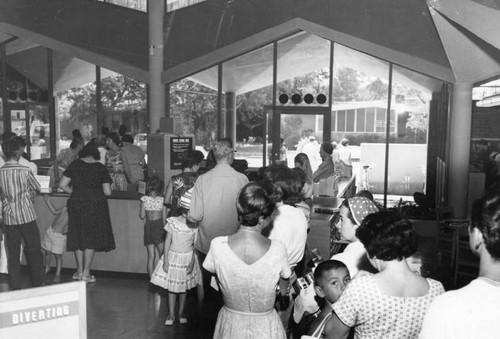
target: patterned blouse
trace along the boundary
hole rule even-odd
[[[429,290],[426,295],[419,297],[403,297],[386,295],[381,293],[370,274],[355,279],[348,285],[338,301],[332,306],[339,319],[347,326],[355,328],[355,339],[362,338],[402,338],[409,339],[418,337],[426,310],[435,297],[443,293],[444,289],[441,283],[428,278]]]
[[[139,199],[143,202],[144,208],[147,211],[162,211],[163,207],[163,203],[164,197],[160,196],[153,197],[145,195]]]

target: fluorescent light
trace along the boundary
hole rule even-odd
[[[496,93],[496,94],[489,96],[484,97],[479,101],[476,104],[477,107],[489,107],[500,106],[500,93]]]

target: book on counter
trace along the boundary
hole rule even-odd
[[[51,193],[50,182],[50,176],[42,175],[35,175],[35,179],[37,180],[41,187],[40,192],[43,193]]]

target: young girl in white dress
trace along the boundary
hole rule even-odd
[[[179,297],[179,304],[178,319],[181,324],[186,324],[187,320],[185,312],[186,291],[198,286],[198,293],[202,286],[202,280],[200,268],[194,250],[194,244],[196,240],[197,229],[194,225],[188,224],[186,217],[190,201],[190,192],[188,192],[179,200],[180,208],[182,214],[178,216],[169,217],[165,226],[167,233],[164,248],[164,253],[152,275],[151,282],[152,283],[168,290],[168,315],[164,325],[173,325],[175,318],[175,306],[178,295]]]

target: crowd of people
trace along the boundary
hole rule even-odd
[[[165,326],[191,323],[186,308],[187,291],[196,287],[198,321],[213,329],[215,338],[495,338],[500,332],[498,323],[500,294],[500,192],[491,192],[474,203],[469,233],[471,250],[480,257],[479,277],[462,289],[445,292],[440,281],[423,277],[412,269],[407,260],[417,251],[418,238],[409,221],[395,210],[383,210],[368,192],[363,192],[342,201],[336,226],[341,239],[348,244],[343,251],[316,265],[309,286],[294,288],[307,273],[309,251],[306,244],[312,205],[311,184],[327,172],[334,171],[334,148],[327,142],[320,146],[322,162],[316,174],[311,170],[310,160],[304,152],[296,155],[294,169],[281,164],[261,168],[250,178],[231,167],[235,152],[231,139],[220,139],[211,149],[216,166],[203,174],[198,174],[204,154],[194,149],[183,154],[182,173],[171,177],[166,186],[160,177],[153,175],[148,180],[138,213],[145,221],[143,241],[148,253],[146,265],[151,283],[167,291],[168,309],[165,319]],[[25,145],[23,139],[15,136],[3,139],[2,146],[6,164],[0,168],[0,195],[2,202],[3,225],[8,251],[9,283],[12,289],[20,288],[20,245],[23,241],[33,287],[45,284],[42,247],[46,256],[45,273],[50,269],[49,259],[55,254],[57,270],[55,282],[60,281],[61,251],[73,251],[78,265],[72,279],[93,283],[97,280],[90,272],[94,252],[114,250],[115,245],[106,198],[112,191],[130,183],[129,177],[140,177],[139,168],[124,166],[124,159],[140,159],[139,153],[121,145],[130,141],[126,136],[109,131],[86,145],[77,141],[58,162],[62,169],[57,181],[60,188],[70,195],[66,206],[55,206],[49,195],[44,199],[56,218],[42,241],[37,227],[33,199],[39,186],[31,170],[20,163]],[[108,149],[101,163],[103,139]],[[339,159],[349,160],[340,150]]]

